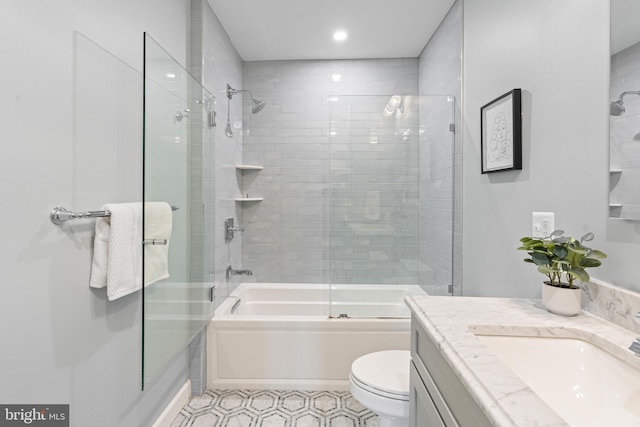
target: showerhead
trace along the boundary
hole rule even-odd
[[[624,106],[623,105],[622,99],[619,99],[619,100],[611,102],[610,105],[610,115],[613,116],[620,116],[624,114],[626,110]]]
[[[256,99],[251,91],[247,90],[240,89],[236,89],[232,88],[228,83],[227,86],[226,92],[228,100],[231,100],[233,95],[237,94],[241,92],[249,92],[251,100],[254,104],[251,110],[252,114],[256,114],[261,111],[264,107],[266,105],[264,101]]]
[[[624,114],[626,110],[623,104],[623,98],[627,95],[640,95],[640,91],[626,91],[622,92],[617,100],[610,103],[610,116],[620,116]]]
[[[252,114],[256,114],[262,110],[265,107],[266,103],[262,100],[258,100],[252,97],[251,100],[254,104],[254,105],[252,108]]]

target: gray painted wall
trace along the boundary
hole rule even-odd
[[[0,161],[3,203],[0,268],[2,275],[0,299],[2,350],[0,354],[0,403],[69,403],[72,426],[131,427],[150,426],[187,379],[187,357],[182,353],[153,386],[141,393],[141,292],[108,302],[105,291],[88,288],[92,253],[93,221],[78,221],[58,227],[49,222],[48,213],[57,204],[76,210],[98,209],[107,202],[141,201],[141,160],[143,31],[147,31],[181,63],[186,64],[188,2],[164,0],[118,1],[110,2],[63,0],[56,2],[5,1],[0,8],[0,46],[5,64],[0,85],[4,148]]]
[[[520,237],[531,233],[531,211],[555,211],[555,226],[572,235],[593,231],[597,237],[591,244],[609,254],[602,268],[591,271],[594,277],[637,290],[640,286],[634,262],[640,255],[640,233],[634,223],[608,219],[608,142],[609,2],[498,0],[473,0],[464,2],[464,99],[463,108],[464,130],[464,190],[463,205],[464,295],[536,297],[540,295],[541,275],[522,261],[522,253],[515,250]],[[480,107],[496,97],[516,87],[523,88],[523,171],[480,175]]]

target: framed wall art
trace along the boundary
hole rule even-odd
[[[513,89],[481,107],[481,170],[482,174],[501,171],[522,169],[522,124],[521,101],[521,89]]]

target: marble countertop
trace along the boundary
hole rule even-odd
[[[532,426],[564,426],[568,425],[493,353],[476,338],[475,333],[482,335],[505,335],[576,338],[589,342],[640,369],[640,358],[627,349],[632,341],[638,337],[636,333],[585,312],[573,317],[562,317],[548,312],[539,300],[495,298],[412,296],[405,299],[418,321],[436,344],[446,360],[494,425],[519,427]]]

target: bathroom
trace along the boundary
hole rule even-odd
[[[211,37],[204,67],[217,69],[207,86],[217,97],[216,164],[232,166],[241,152],[223,136],[226,119],[225,85],[244,88],[243,60],[229,48],[228,41],[206,2],[169,1],[105,2],[66,0],[53,3],[9,1],[0,6],[2,51],[5,55],[2,110],[6,150],[1,159],[5,208],[3,238],[1,311],[4,317],[1,404],[69,404],[73,426],[151,426],[189,378],[188,350],[183,351],[147,390],[140,390],[142,314],[142,295],[136,294],[113,301],[87,285],[92,257],[93,221],[80,222],[54,227],[47,216],[54,205],[73,209],[98,209],[109,201],[140,200],[142,155],[140,139],[124,140],[112,123],[136,127],[142,119],[142,85],[130,87],[131,98],[114,100],[110,89],[118,84],[117,73],[141,73],[143,32],[147,32],[182,65],[194,67],[190,30],[202,23]],[[595,232],[597,247],[610,255],[594,277],[639,292],[634,263],[640,253],[640,236],[635,222],[609,218],[609,118],[608,114],[609,90],[609,2],[558,1],[458,0],[462,72],[455,77],[462,89],[456,96],[461,120],[456,131],[457,164],[453,284],[458,296],[539,298],[538,275],[519,259],[518,239],[530,231],[532,211],[555,211],[555,225],[572,233]],[[524,112],[523,170],[483,176],[480,172],[480,106],[512,88],[522,88]],[[220,221],[216,220],[215,281],[223,285],[226,266],[253,268],[239,253],[227,253]],[[237,179],[234,171],[226,175],[231,182],[216,181],[215,197],[229,200],[237,196]],[[77,75],[79,52],[86,53],[81,58],[104,58],[92,73]],[[216,205],[216,218],[236,217],[235,204]],[[569,194],[551,171],[560,170],[576,183]],[[241,120],[240,103],[235,96],[231,105],[232,123]],[[191,21],[192,10],[201,6],[204,20]],[[126,66],[113,70],[113,56]],[[221,285],[215,291],[230,292]],[[441,94],[452,94],[449,86]]]

